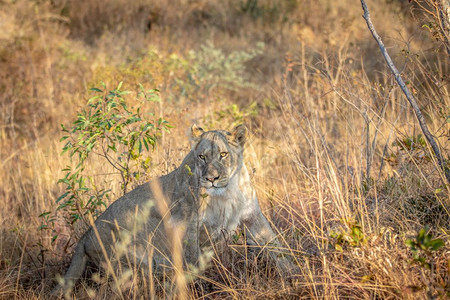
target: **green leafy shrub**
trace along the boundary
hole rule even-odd
[[[433,252],[438,250],[445,245],[442,239],[433,239],[432,235],[429,231],[429,227],[425,227],[420,230],[414,239],[407,239],[405,244],[409,247],[413,254],[413,261],[428,269],[431,269],[432,263],[430,260]]]
[[[227,54],[220,49],[216,48],[211,42],[207,42],[206,44],[202,45],[198,51],[190,51],[187,59],[190,63],[187,72],[187,83],[184,79],[176,79],[180,88],[181,95],[190,98],[206,98],[214,91],[226,89],[234,91],[244,87],[256,88],[247,77],[245,63],[262,53],[264,47],[264,43],[258,43],[255,49],[247,51],[233,51]]]
[[[450,297],[450,287],[448,281],[444,278],[449,275],[447,274],[443,276],[437,270],[441,270],[449,267],[450,260],[445,261],[443,267],[437,268],[439,264],[434,254],[444,247],[445,245],[444,241],[439,238],[433,238],[428,227],[423,227],[414,238],[406,240],[406,244],[412,253],[413,258],[411,263],[419,265],[422,269],[421,272],[422,284],[408,287],[414,291],[426,290],[428,299],[435,299],[438,297],[443,299]]]
[[[367,243],[367,238],[363,232],[362,227],[357,222],[351,221],[346,221],[348,228],[349,229],[340,231],[332,231],[330,234],[330,240],[329,244],[338,251],[343,252],[345,248],[352,247],[361,247]]]
[[[58,205],[56,210],[62,212],[70,226],[88,214],[98,215],[110,197],[110,190],[100,187],[91,176],[85,173],[88,158],[95,157],[108,164],[120,174],[121,180],[121,188],[124,195],[127,191],[129,185],[133,180],[137,180],[150,168],[150,157],[143,158],[144,150],[150,151],[154,149],[162,130],[168,131],[171,127],[165,119],[158,118],[153,121],[148,119],[154,115],[150,112],[145,113],[143,109],[144,105],[150,102],[160,102],[159,91],[154,89],[146,92],[141,84],[139,93],[138,93],[136,109],[129,107],[125,98],[130,92],[121,90],[122,81],[115,90],[105,91],[106,86],[103,84],[103,89],[91,88],[97,95],[89,99],[85,108],[77,114],[76,118],[69,129],[62,125],[62,129],[65,134],[60,141],[66,141],[61,154],[68,153],[71,164],[64,168],[65,176],[57,181],[65,186],[65,192],[55,201]],[[46,229],[53,225],[56,217],[49,212],[45,212],[40,216],[44,219],[40,229]],[[53,241],[57,238],[53,236]]]

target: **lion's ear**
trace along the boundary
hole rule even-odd
[[[201,136],[204,132],[203,128],[200,127],[195,124],[193,124],[191,128],[191,134],[192,138],[197,138]]]
[[[197,143],[200,137],[204,132],[203,128],[200,127],[195,124],[193,124],[191,128],[191,132],[190,139],[192,147],[195,143]]]
[[[242,124],[243,125],[238,125],[234,130],[232,134],[233,136],[234,141],[239,145],[242,146],[244,145],[247,139],[247,137],[248,131],[246,126]]]

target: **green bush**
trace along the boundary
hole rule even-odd
[[[160,102],[159,91],[155,89],[146,92],[141,84],[137,98],[138,106],[134,109],[129,107],[124,97],[131,92],[121,90],[122,81],[115,90],[105,91],[106,87],[103,83],[103,89],[91,88],[97,95],[89,99],[86,107],[79,112],[69,128],[61,124],[64,135],[60,141],[66,141],[61,154],[69,153],[70,164],[64,169],[65,175],[57,182],[64,185],[65,191],[56,201],[58,205],[55,211],[62,211],[67,223],[71,226],[79,220],[84,218],[87,214],[98,215],[105,206],[110,196],[110,190],[100,187],[93,178],[85,172],[89,157],[95,156],[115,169],[121,175],[121,188],[124,195],[127,191],[131,180],[138,180],[150,168],[150,157],[143,158],[144,151],[150,151],[154,149],[162,130],[168,131],[171,127],[166,120],[159,118],[154,121],[148,120],[155,115],[150,112],[144,113],[143,106],[151,102]],[[45,212],[40,216],[44,219],[40,229],[47,229],[52,226],[56,218],[51,212]],[[53,241],[57,238],[53,236]]]
[[[245,63],[251,60],[263,52],[264,47],[264,43],[258,43],[255,49],[248,51],[233,51],[228,54],[224,53],[221,49],[216,48],[211,42],[207,42],[196,51],[190,51],[187,59],[189,62],[186,75],[187,79],[183,78],[176,79],[181,95],[192,99],[199,98],[208,98],[213,92],[216,93],[225,90],[230,90],[235,91],[241,88],[256,88],[247,77],[246,68]]]

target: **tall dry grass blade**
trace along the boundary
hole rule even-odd
[[[116,273],[113,267],[110,259],[96,227],[95,224],[94,220],[91,214],[88,214],[88,218],[90,225],[92,228],[100,246],[105,260],[107,265],[107,271],[113,278],[114,283],[117,290],[121,299],[125,299],[121,290],[121,285],[119,280],[116,275]]]
[[[187,299],[187,281],[183,269],[183,251],[182,242],[185,231],[183,224],[173,224],[171,221],[171,214],[167,198],[162,191],[160,181],[156,179],[150,182],[151,189],[155,198],[156,206],[162,218],[165,231],[171,244],[172,264],[174,272],[174,280],[176,295],[175,297],[182,300]]]

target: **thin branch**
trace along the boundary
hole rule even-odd
[[[407,87],[400,74],[389,55],[380,37],[377,33],[371,20],[369,11],[365,0],[360,0],[361,2],[364,13],[363,18],[365,19],[369,29],[374,38],[378,44],[380,48],[382,54],[386,61],[388,66],[393,74],[398,84],[402,90],[410,104],[414,110],[420,126],[424,135],[428,141],[437,159],[439,165],[443,171],[448,182],[450,183],[450,170],[445,167],[444,159],[441,154],[438,146],[432,135],[429,130],[425,120],[417,103],[415,99],[412,94]]]

